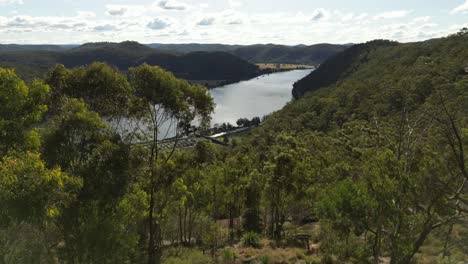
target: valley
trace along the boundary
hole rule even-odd
[[[170,0],[42,1],[0,0],[0,191],[0,264],[466,264],[468,259],[468,27],[466,20],[468,0],[440,1],[320,1]]]

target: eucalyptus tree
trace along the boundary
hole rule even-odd
[[[201,127],[207,126],[214,108],[214,104],[205,87],[191,85],[187,82],[176,78],[170,73],[160,68],[144,64],[138,67],[129,69],[129,80],[138,97],[134,102],[133,117],[142,141],[147,142],[147,151],[146,155],[147,165],[149,205],[148,212],[148,264],[160,263],[162,250],[161,221],[164,216],[169,197],[160,193],[167,191],[175,181],[175,176],[167,171],[172,163],[171,159],[177,147],[179,140],[190,133],[194,122],[199,122]],[[173,132],[173,139],[169,148],[163,149],[160,143],[159,139],[168,135]]]
[[[5,155],[7,152],[15,150],[23,150],[34,145],[38,146],[38,141],[37,134],[33,128],[38,124],[42,117],[42,114],[47,110],[46,99],[49,93],[49,87],[39,81],[34,81],[28,86],[16,75],[14,71],[0,68],[0,156]]]
[[[0,69],[0,102],[2,106],[0,110],[0,230],[0,263],[34,263],[49,262],[53,260],[52,252],[58,242],[55,238],[56,233],[54,223],[61,213],[74,201],[82,183],[80,179],[73,178],[58,167],[47,168],[41,156],[38,152],[40,144],[39,132],[34,128],[38,126],[47,107],[45,103],[49,90],[48,86],[39,81],[34,81],[28,86],[11,70]]]

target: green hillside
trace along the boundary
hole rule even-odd
[[[468,140],[468,29],[446,38],[417,43],[401,44],[383,41],[375,41],[353,47],[323,64],[317,71],[298,83],[303,90],[294,94],[299,98],[269,117],[259,130],[247,139],[239,152],[250,157],[259,171],[267,170],[268,166],[285,169],[267,177],[266,183],[268,187],[270,177],[286,185],[279,191],[286,202],[279,207],[286,217],[296,217],[300,209],[309,208],[309,212],[319,218],[323,232],[319,237],[322,252],[338,258],[338,263],[368,263],[369,259],[382,256],[395,263],[437,263],[443,258],[457,263],[468,257],[466,237],[468,233],[467,210],[468,180],[466,151]],[[272,198],[265,194],[260,201],[268,201]]]

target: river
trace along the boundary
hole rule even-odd
[[[216,124],[229,123],[235,125],[238,118],[252,118],[257,116],[261,118],[266,115],[283,108],[292,98],[292,89],[294,83],[309,74],[313,70],[309,69],[307,70],[296,70],[259,76],[259,77],[249,80],[212,89],[210,91],[216,105],[215,111],[212,117],[212,125]],[[130,133],[140,126],[144,132],[143,126],[124,118],[120,118],[122,119],[110,121],[109,122],[117,131],[123,135]],[[161,126],[161,131],[158,136],[158,140],[172,137],[176,134],[174,128],[170,123],[166,123]]]
[[[259,77],[249,80],[212,89],[210,92],[216,104],[215,112],[212,116],[212,124],[230,123],[234,125],[239,118],[252,118],[257,116],[261,118],[265,115],[269,114],[282,108],[292,99],[292,89],[294,83],[308,75],[312,70],[308,69],[306,70],[296,70],[259,76]]]

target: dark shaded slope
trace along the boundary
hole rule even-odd
[[[178,58],[176,67],[181,74],[180,77],[187,79],[195,79],[208,80],[212,79],[237,81],[252,78],[256,76],[260,73],[257,67],[238,57],[224,52],[194,52],[182,56]]]

